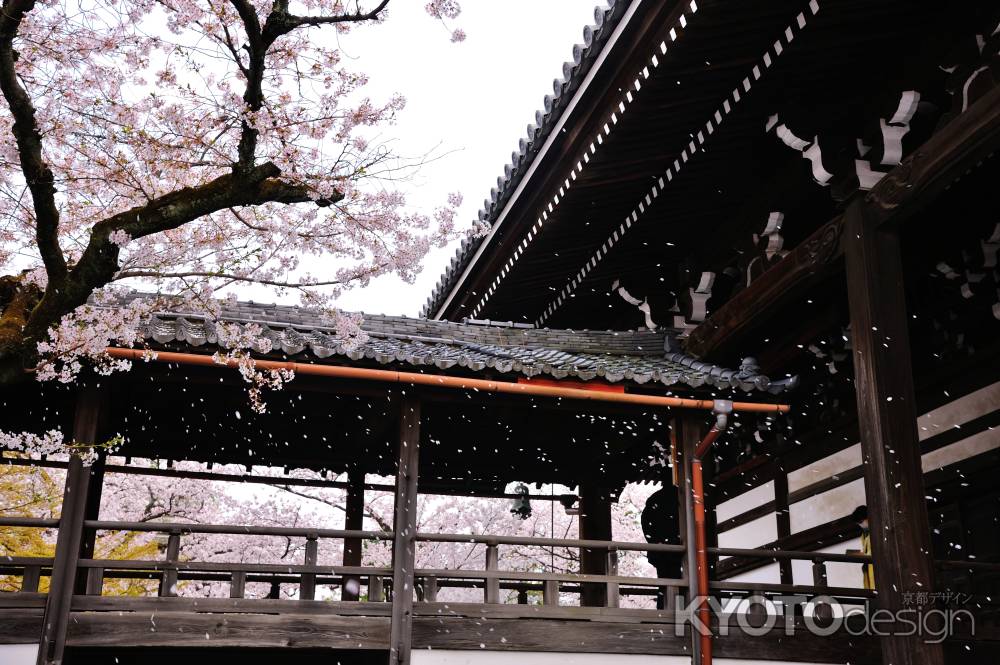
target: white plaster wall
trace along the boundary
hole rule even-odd
[[[826,566],[829,587],[862,588],[863,584],[861,566],[855,563],[848,563],[828,562]],[[792,564],[794,584],[813,585],[812,562],[796,560]],[[823,553],[833,553],[842,554],[849,550],[861,550],[860,537],[845,542],[818,550]]]
[[[861,449],[860,444],[856,444],[799,469],[795,470],[788,474],[788,481],[789,491],[793,492],[814,483],[860,465],[862,461]]]
[[[616,654],[592,654],[545,652],[469,651],[414,650],[411,655],[412,665],[508,665],[513,662],[522,665],[690,665],[690,656],[660,656]],[[791,662],[715,658],[714,662],[726,665],[793,665]],[[797,661],[794,665],[806,665]]]
[[[940,433],[943,429],[947,429],[995,411],[1000,403],[1000,381],[937,408],[918,418],[918,429],[921,440]]]
[[[847,484],[790,505],[789,511],[791,532],[796,533],[851,514],[854,509],[859,505],[865,504],[864,480],[859,478]]]
[[[795,533],[850,514],[855,507],[866,503],[863,479],[859,479],[838,488],[790,505],[791,532]],[[923,440],[997,410],[1000,405],[1000,381],[931,411],[918,418],[919,439]],[[925,473],[1000,447],[1000,427],[977,434],[922,456],[922,466]],[[862,464],[860,444],[856,444],[789,474],[789,490],[794,491]],[[773,514],[720,534],[720,547],[757,547],[776,539],[776,524]],[[718,520],[724,520],[773,499],[773,483],[768,483],[721,504],[718,508]],[[857,564],[827,563],[829,585],[841,587],[861,587],[861,576]],[[731,579],[741,582],[778,582],[778,566],[773,564]],[[811,561],[794,561],[793,576],[796,584],[812,584]],[[818,551],[837,554],[860,549],[859,538]]]
[[[5,665],[34,665],[37,659],[38,645],[32,644],[26,644],[6,645],[0,644],[0,664]]]
[[[769,482],[754,488],[727,501],[720,503],[716,508],[717,520],[722,521],[728,519],[744,512],[756,506],[774,500],[773,482]]]
[[[725,548],[755,548],[774,541],[777,537],[777,530],[776,521],[773,514],[759,518],[756,520],[719,534],[719,546]],[[754,504],[749,504],[742,510],[750,510]]]

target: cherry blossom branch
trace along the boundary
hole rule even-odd
[[[196,277],[201,277],[227,280],[231,282],[245,282],[280,288],[296,289],[329,286],[342,286],[345,282],[341,280],[333,280],[309,282],[287,282],[251,276],[244,276],[218,271],[204,271],[168,272],[149,270],[129,270],[120,272],[115,276],[118,281],[131,278],[176,279]]]
[[[55,281],[60,280],[66,275],[66,264],[58,240],[59,213],[55,201],[54,175],[42,156],[42,141],[35,115],[35,108],[27,92],[18,79],[15,64],[18,56],[13,46],[14,39],[25,15],[35,7],[35,0],[9,0],[4,2],[0,18],[0,89],[7,103],[14,121],[11,129],[17,144],[22,173],[33,199],[36,222],[36,236],[37,244],[50,280]]]
[[[173,229],[200,218],[231,207],[257,205],[272,202],[289,204],[311,202],[321,207],[331,205],[343,197],[315,200],[311,191],[304,186],[279,180],[280,170],[272,163],[268,162],[239,175],[230,172],[200,186],[180,189],[99,222],[92,228],[90,240],[79,261],[69,274],[63,289],[47,289],[24,328],[24,337],[36,341],[43,339],[45,333],[64,313],[84,304],[94,290],[113,281],[118,268],[118,258],[121,247],[114,236],[136,239]]]
[[[314,26],[345,23],[353,23],[377,20],[391,0],[383,0],[373,9],[364,13],[359,8],[353,13],[325,17],[315,16],[297,16],[284,13],[274,13],[276,29],[283,30],[282,34],[300,26]],[[267,24],[271,23],[270,17]]]

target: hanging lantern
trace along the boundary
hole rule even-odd
[[[518,495],[514,500],[510,510],[511,514],[523,520],[527,519],[531,516],[532,511],[529,499],[529,488],[521,482],[514,489],[514,493]]]

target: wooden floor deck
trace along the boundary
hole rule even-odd
[[[73,603],[67,639],[68,654],[88,658],[98,651],[140,649],[148,654],[151,649],[278,649],[354,651],[383,651],[388,649],[391,603],[371,603],[280,600],[161,598],[125,598],[76,596]],[[691,641],[686,629],[676,634],[674,612],[617,608],[554,607],[541,605],[494,605],[432,602],[414,605],[413,649],[614,653],[619,654],[688,655]],[[798,619],[800,629],[791,637],[778,630],[758,638],[735,633],[716,639],[718,657],[787,660],[792,653],[797,660],[816,663],[880,663],[878,645],[875,639],[844,636],[835,650],[830,648],[830,639],[809,634]],[[0,608],[0,643],[36,643],[43,613],[40,604],[35,607]]]

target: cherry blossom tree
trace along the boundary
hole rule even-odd
[[[95,360],[101,372],[125,368],[101,355],[109,343],[136,343],[138,325],[150,310],[169,305],[153,300],[116,308],[116,287],[138,284],[182,300],[183,306],[214,315],[218,295],[245,284],[263,285],[281,293],[298,292],[306,303],[331,311],[338,293],[390,272],[412,281],[428,248],[452,238],[457,194],[428,215],[410,211],[396,181],[415,165],[395,154],[377,137],[405,105],[401,95],[380,102],[364,95],[365,74],[345,64],[337,35],[386,20],[390,0],[4,0],[0,24],[0,89],[5,107],[0,116],[0,386],[30,377],[71,381],[84,363]],[[425,8],[459,42],[465,35],[451,25],[461,9],[452,0],[433,0]]]

